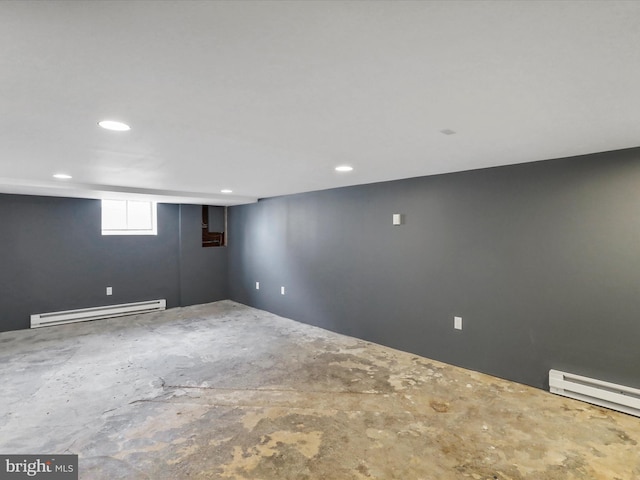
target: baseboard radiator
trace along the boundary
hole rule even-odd
[[[123,316],[165,310],[166,308],[166,299],[156,300],[115,305],[104,306],[71,310],[31,315],[31,328],[33,328],[94,320]]]
[[[551,392],[557,394],[576,399],[636,416],[640,417],[640,390],[626,386],[619,385],[578,375],[563,372],[551,369],[549,373],[549,383]]]

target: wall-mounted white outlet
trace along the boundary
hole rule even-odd
[[[259,290],[260,288],[260,284],[259,282],[255,282],[255,286],[256,290]]]
[[[281,295],[285,295],[285,287],[283,286],[281,286]]]
[[[401,225],[402,223],[403,218],[402,214],[393,214],[393,224],[394,226]]]
[[[108,286],[107,288],[106,286],[106,295],[108,296],[112,295],[113,291],[112,287]]]
[[[462,317],[455,316],[454,319],[454,329],[461,330],[462,330]]]

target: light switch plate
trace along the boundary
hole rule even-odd
[[[455,316],[454,319],[454,328],[458,330],[462,330],[462,317]]]

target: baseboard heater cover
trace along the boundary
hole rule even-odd
[[[71,310],[31,315],[31,328],[41,327],[108,318],[166,310],[166,299],[156,300],[115,305],[111,305]]]
[[[576,399],[636,416],[640,417],[640,390],[626,386],[619,385],[578,375],[563,372],[551,369],[549,372],[549,379],[550,391],[553,393]]]

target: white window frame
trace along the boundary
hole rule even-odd
[[[101,231],[102,235],[157,235],[157,203],[150,201],[141,201],[149,204],[149,211],[151,224],[151,228],[147,229],[141,229],[129,227],[127,218],[122,219],[126,227],[124,228],[114,228],[110,229],[104,227],[105,220],[104,217],[104,202],[108,202],[112,201],[119,202],[125,202],[125,214],[128,218],[129,207],[129,202],[142,202],[138,200],[104,199],[102,201],[102,216]]]

